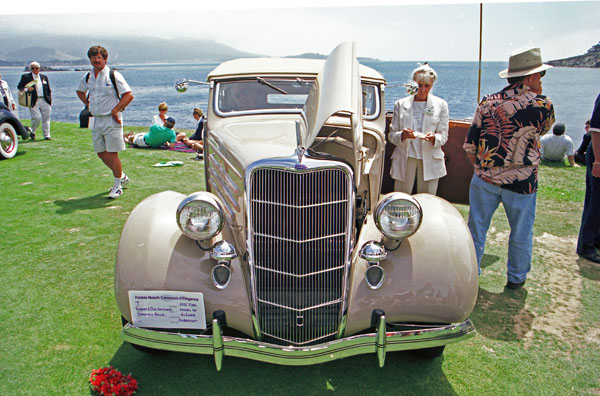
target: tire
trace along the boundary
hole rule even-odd
[[[139,351],[150,354],[154,354],[163,353],[164,351],[156,349],[150,348],[135,344],[131,343],[129,343],[133,348]],[[129,323],[122,315],[121,317],[121,321],[123,326],[124,326]]]
[[[4,159],[8,159],[12,158],[16,155],[18,147],[18,136],[16,131],[12,125],[7,122],[3,122],[5,123],[0,124],[0,157]]]
[[[426,359],[431,359],[436,358],[442,356],[443,353],[445,348],[445,345],[436,347],[429,348],[417,349],[412,351],[415,355],[421,358]]]

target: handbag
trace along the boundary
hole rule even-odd
[[[33,107],[32,102],[32,100],[33,92],[28,90],[28,88],[34,85],[35,85],[35,81],[33,81],[27,84],[26,84],[23,91],[19,91],[18,94],[18,101],[19,105],[25,107],[29,108]]]
[[[29,91],[19,91],[18,94],[18,101],[20,106],[26,107],[30,108],[34,106],[31,105],[32,99],[32,93]]]

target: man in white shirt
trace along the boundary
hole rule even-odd
[[[542,159],[552,161],[563,161],[565,156],[567,156],[570,166],[575,167],[579,167],[574,160],[574,152],[573,143],[570,137],[565,135],[565,125],[561,123],[556,123],[553,129],[553,134],[547,134],[541,137],[540,141],[541,143],[541,149]]]
[[[39,125],[42,124],[42,129],[45,140],[51,140],[50,131],[50,126],[51,106],[52,102],[51,91],[49,81],[47,76],[40,73],[40,64],[37,62],[30,62],[31,73],[26,73],[22,75],[17,87],[20,91],[27,90],[32,91],[32,96],[31,100],[32,106],[29,110],[31,115],[31,130],[32,128],[31,138],[35,140],[35,133]]]
[[[76,93],[80,99],[89,109],[94,119],[94,124],[92,132],[93,146],[95,151],[104,164],[112,170],[114,178],[114,184],[109,193],[108,198],[113,199],[120,197],[123,193],[123,188],[130,180],[122,170],[122,164],[118,154],[126,148],[123,138],[122,112],[134,98],[130,88],[123,76],[118,72],[110,70],[106,64],[108,53],[103,46],[92,46],[87,54],[94,69],[82,77],[76,89]]]

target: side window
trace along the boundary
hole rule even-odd
[[[368,119],[372,119],[376,118],[379,114],[379,108],[380,104],[379,95],[379,89],[377,85],[362,84],[362,93],[363,95],[362,100],[363,112],[363,116]]]

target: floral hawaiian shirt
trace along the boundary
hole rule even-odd
[[[505,87],[502,91],[484,97],[477,108],[463,147],[465,151],[476,155],[475,174],[488,183],[522,194],[530,194],[537,192],[538,176],[538,167],[540,160],[540,150],[539,137],[549,131],[555,120],[553,104],[549,98],[535,93],[521,83]]]

